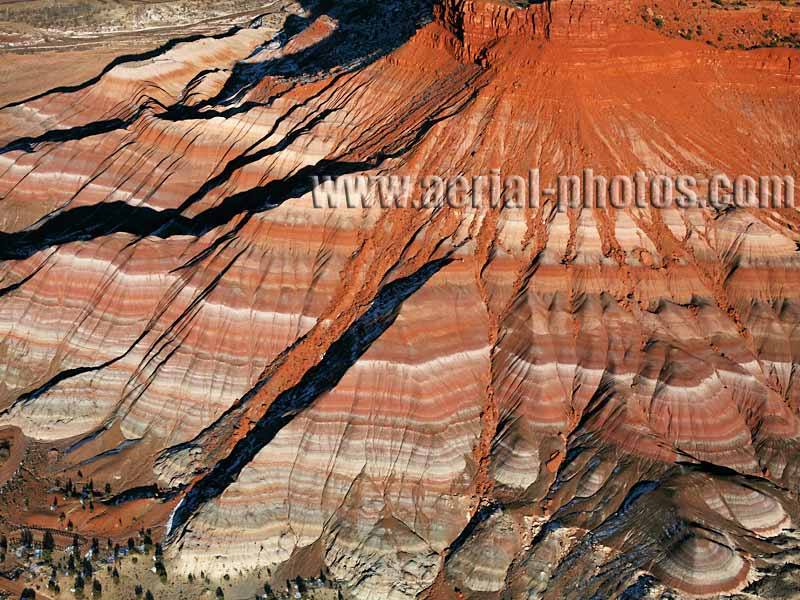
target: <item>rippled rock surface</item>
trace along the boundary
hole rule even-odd
[[[1,522],[64,528],[48,501],[56,477],[113,482],[113,489],[92,510],[68,513],[80,534],[120,540],[147,526],[162,543],[175,595],[187,575],[247,577],[268,569],[274,580],[324,572],[346,598],[495,598],[784,597],[796,582],[800,472],[800,254],[800,216],[794,208],[577,207],[435,206],[425,208],[315,207],[312,176],[486,174],[492,169],[523,175],[538,166],[543,186],[588,167],[602,174],[778,174],[800,172],[800,55],[790,47],[727,49],[670,35],[647,4],[599,0],[514,3],[438,1],[283,5],[246,26],[174,40],[145,53],[120,57],[93,79],[14,102],[0,109],[0,427],[8,457],[0,466],[6,503]],[[800,8],[762,2],[760,6],[785,42],[796,31]],[[711,7],[698,13],[710,29],[733,18]],[[744,33],[752,7],[736,18]]]

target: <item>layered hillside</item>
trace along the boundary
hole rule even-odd
[[[158,56],[165,44],[198,36],[218,34],[234,26],[244,26],[260,17],[264,26],[279,29],[288,14],[303,14],[304,8],[291,0],[225,0],[214,2],[205,0],[69,0],[0,0],[0,80],[0,106],[57,87],[78,85],[93,77],[115,60],[131,55],[142,56],[153,49]]]
[[[543,188],[586,168],[609,175],[797,174],[800,168],[800,56],[793,46],[800,8],[767,1],[740,8],[709,2],[692,8],[608,0],[558,0],[527,5],[461,0],[374,3],[354,1],[276,8],[247,26],[169,41],[151,52],[120,57],[87,82],[15,101],[0,110],[0,433],[8,455],[2,464],[2,530],[47,528],[121,543],[147,527],[163,546],[167,577],[156,597],[177,597],[199,577],[248,598],[260,585],[323,573],[345,598],[786,597],[799,584],[800,390],[796,382],[800,340],[800,214],[793,208],[606,206],[431,205],[423,208],[316,206],[313,177],[356,175],[450,176],[540,170]],[[776,47],[737,49],[686,38],[662,16],[673,10],[713,31],[734,28],[742,40],[756,35],[747,24],[771,23]],[[79,497],[64,490],[65,480],[93,484]]]

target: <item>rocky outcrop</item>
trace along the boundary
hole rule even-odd
[[[436,35],[439,42],[461,60],[467,62],[478,62],[488,66],[495,61],[495,46],[507,49],[513,48],[524,55],[526,49],[540,47],[544,43],[554,40],[595,51],[610,42],[619,30],[631,22],[639,19],[635,5],[610,2],[555,2],[551,0],[528,2],[473,0],[436,0],[433,5],[434,18],[444,31],[443,35]]]
[[[510,4],[469,0],[439,0],[434,3],[434,17],[454,39],[451,43],[451,48],[463,58],[470,61],[484,58],[487,50],[502,38],[511,37],[519,37],[528,40],[549,38],[552,19],[551,1],[537,3],[530,7],[520,8]]]
[[[800,65],[793,50],[726,51],[665,35],[624,17],[630,11],[609,0],[540,3],[521,8],[499,3],[444,0],[404,13],[389,3],[346,3],[286,24],[282,33],[258,26],[170,44],[154,56],[130,57],[84,85],[16,103],[0,111],[0,423],[53,451],[54,462],[21,458],[40,481],[80,469],[89,477],[115,473],[115,489],[156,490],[106,503],[87,523],[91,534],[127,536],[127,529],[150,523],[163,535],[170,570],[220,577],[264,569],[325,571],[354,598],[404,598],[447,595],[573,598],[668,591],[690,597],[734,593],[777,577],[786,554],[796,552],[798,464],[798,213],[793,209],[704,208],[507,206],[398,208],[316,206],[312,176],[385,175],[524,174],[539,167],[543,189],[587,166],[604,175],[795,172],[798,168]],[[352,19],[373,35],[363,42],[348,29]]]

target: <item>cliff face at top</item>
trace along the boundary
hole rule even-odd
[[[541,172],[543,186],[588,167],[605,174],[797,173],[800,144],[800,60],[790,47],[732,51],[667,35],[645,4],[562,0],[526,6],[443,0],[434,4],[348,3],[296,12],[279,31],[261,24],[165,45],[151,54],[121,60],[92,81],[6,106],[0,112],[0,420],[19,444],[51,450],[49,462],[23,452],[30,498],[58,475],[113,481],[116,491],[158,485],[158,497],[120,497],[86,513],[68,512],[80,532],[123,539],[144,523],[163,536],[169,568],[180,575],[202,572],[216,578],[269,568],[280,575],[325,571],[355,598],[461,597],[578,598],[671,593],[686,596],[746,593],[772,598],[798,553],[800,463],[797,368],[800,345],[799,217],[794,209],[610,207],[430,207],[420,210],[313,206],[311,176],[370,174],[438,175]],[[737,15],[739,25],[766,20],[789,37],[800,9],[764,2]],[[22,514],[7,488],[8,518],[63,527],[43,503]],[[700,15],[710,30],[730,16],[709,6]]]

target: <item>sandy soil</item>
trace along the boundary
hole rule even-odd
[[[5,60],[0,52],[0,80],[6,83],[0,87],[0,106],[35,95],[57,86],[77,84],[96,75],[103,67],[117,56],[132,51],[137,51],[135,47],[119,45],[108,49],[79,51],[54,51],[31,54],[5,54]]]
[[[175,38],[219,32],[234,25],[245,26],[259,15],[276,10],[276,5],[289,3],[282,0],[249,0],[235,3],[223,2],[212,8],[201,0],[181,0],[177,2],[146,2],[138,1],[66,3],[55,8],[38,0],[0,0],[0,106],[26,98],[58,86],[77,84],[96,75],[117,56],[145,52]],[[70,7],[77,11],[78,18],[71,15]]]

